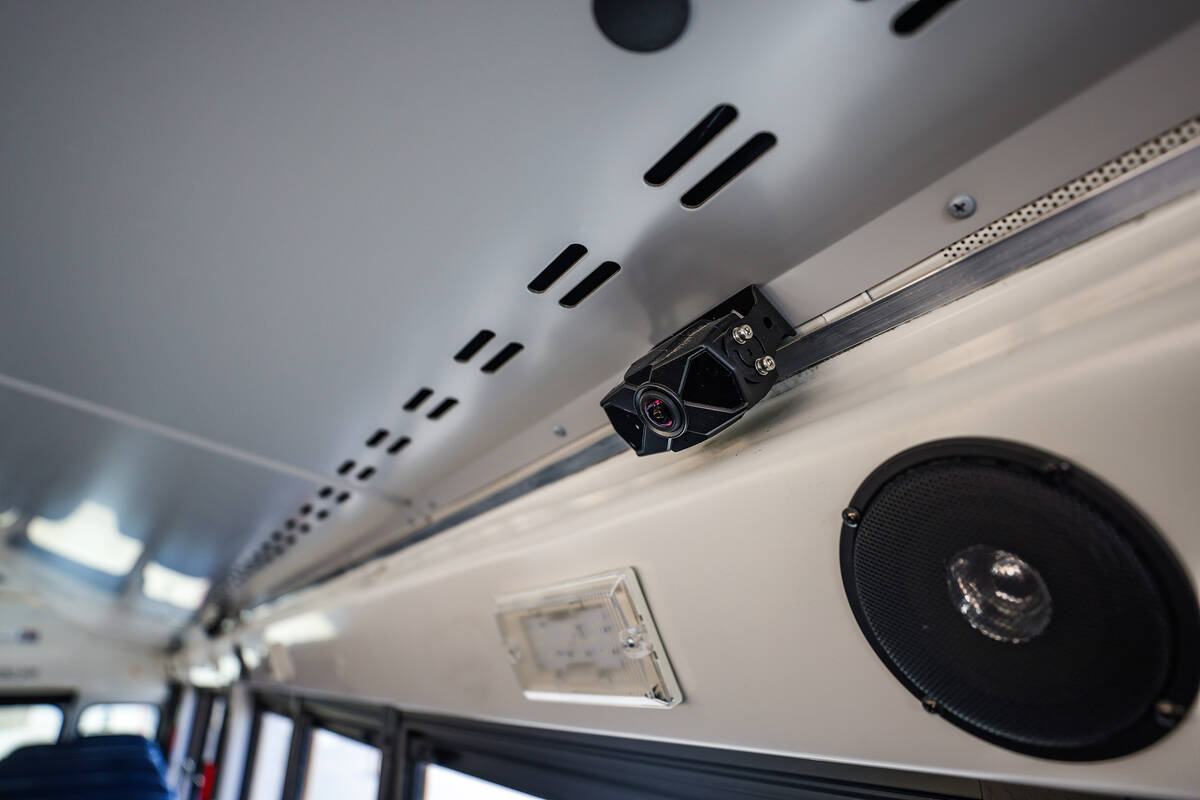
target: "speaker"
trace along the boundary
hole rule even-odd
[[[844,589],[860,628],[882,661],[928,710],[978,737],[1018,752],[1060,760],[1099,760],[1137,751],[1163,736],[1181,719],[1194,700],[1200,678],[1200,612],[1186,573],[1146,518],[1098,478],[1058,456],[1023,445],[991,439],[949,439],[920,445],[891,458],[866,478],[843,513],[840,555]]]

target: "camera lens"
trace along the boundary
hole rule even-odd
[[[681,404],[668,390],[651,387],[644,387],[635,398],[635,406],[642,421],[656,434],[669,438],[682,433],[685,427],[685,417]]]
[[[643,400],[643,410],[645,418],[653,425],[661,429],[669,429],[675,426],[677,421],[674,411],[663,399],[656,397],[648,397]]]

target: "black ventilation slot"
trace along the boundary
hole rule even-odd
[[[462,363],[466,363],[495,336],[495,332],[485,329],[480,331],[465,345],[454,356],[454,360]]]
[[[374,475],[376,471],[374,467],[368,466],[359,471],[356,477],[361,481],[365,481],[369,479]]]
[[[507,345],[481,368],[482,372],[492,374],[496,372],[520,352],[524,349],[523,345],[516,342],[512,342]]]
[[[317,519],[322,520],[326,519],[330,512],[326,509],[320,509],[316,515]]]
[[[330,497],[333,493],[334,489],[330,486],[326,486],[321,489],[319,493],[319,497],[323,499]]]
[[[345,475],[351,472],[355,467],[357,463],[353,460],[345,460],[339,467],[337,471],[339,475]]]
[[[432,420],[438,420],[454,407],[458,402],[457,398],[449,397],[444,400],[428,414],[428,418]]]
[[[952,4],[955,0],[917,0],[907,6],[892,20],[892,31],[899,36],[911,36],[928,23],[931,19],[948,6]]]
[[[376,447],[384,441],[389,436],[389,431],[385,429],[378,429],[366,442],[366,446],[372,448]]]
[[[299,512],[300,516],[306,516],[311,513],[313,508],[311,504],[306,503],[300,507]]]
[[[565,295],[560,299],[559,304],[565,308],[575,308],[602,285],[611,278],[620,272],[620,267],[616,262],[606,261],[595,269]]]
[[[351,496],[351,492],[343,491],[336,496],[336,501],[338,504],[342,504],[349,500]]]
[[[395,455],[402,451],[412,440],[408,437],[399,437],[387,450],[388,455]]]
[[[649,186],[658,187],[664,185],[674,174],[696,155],[726,127],[736,119],[738,112],[732,105],[724,104],[715,107],[656,163],[644,174],[644,180]]]
[[[754,136],[716,167],[680,198],[684,207],[695,209],[702,205],[776,144],[777,140],[773,133],[761,132]]]
[[[407,401],[403,407],[405,411],[414,411],[433,394],[433,390],[427,387],[420,389]]]
[[[569,245],[540,273],[527,286],[528,290],[534,293],[543,293],[586,255],[589,250],[577,242]]]

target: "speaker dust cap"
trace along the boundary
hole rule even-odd
[[[863,633],[889,669],[927,708],[970,733],[1014,751],[1061,760],[1099,760],[1137,751],[1166,734],[1192,705],[1200,678],[1200,612],[1185,572],[1149,522],[1105,483],[1057,456],[1022,445],[990,439],[951,439],[920,445],[887,461],[866,479],[842,516],[841,563],[845,591]]]

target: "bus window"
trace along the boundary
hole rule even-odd
[[[49,704],[31,704],[27,705],[0,705],[0,760],[19,747],[26,745],[52,743],[56,741],[61,733],[64,717],[62,709],[57,706]]]
[[[534,796],[524,793],[434,764],[427,764],[424,768],[423,791],[422,800],[540,800]]]
[[[211,800],[215,791],[218,753],[226,717],[227,699],[222,696],[216,696],[213,700],[203,746],[198,766],[200,777],[199,785],[200,791],[191,795],[202,800]]]
[[[340,800],[375,800],[378,794],[381,764],[381,751],[375,747],[318,727],[313,732],[309,759],[305,780],[304,799],[309,800],[336,797]]]
[[[293,720],[279,714],[263,711],[261,718],[251,777],[251,787],[246,800],[279,800],[282,794],[293,731]]]
[[[161,710],[157,706],[147,703],[99,703],[88,706],[81,712],[77,726],[78,735],[85,737],[97,735],[118,734],[134,734],[153,740],[156,734]]]

